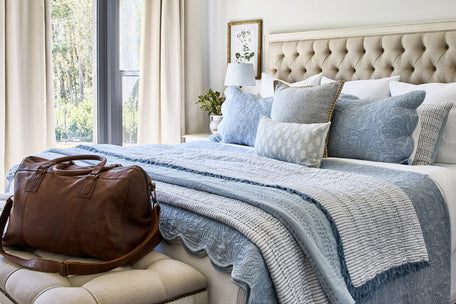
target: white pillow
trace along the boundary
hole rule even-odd
[[[444,163],[456,164],[456,106],[456,83],[430,83],[418,85],[400,82],[390,82],[390,88],[392,96],[399,95],[415,90],[422,90],[426,91],[426,96],[423,104],[453,103],[453,107],[448,114],[447,122],[442,135],[442,140],[438,148],[438,152],[435,162]]]
[[[274,95],[274,81],[279,79],[274,78],[268,74],[264,73],[262,73],[261,84],[261,88],[260,93],[263,98],[269,97],[273,97]],[[320,72],[320,74],[314,75],[304,80],[298,82],[290,83],[281,80],[281,82],[287,85],[292,87],[301,86],[315,85],[319,85],[322,75]]]
[[[390,76],[392,77],[378,79],[358,80],[350,81],[346,81],[342,89],[342,93],[356,96],[361,99],[371,98],[374,99],[380,99],[390,97],[390,93],[389,82],[398,82],[401,76]],[[324,84],[335,81],[331,79],[323,76],[321,80],[321,84]]]

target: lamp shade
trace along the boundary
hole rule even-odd
[[[229,63],[226,71],[225,82],[225,86],[233,85],[236,86],[256,86],[254,67],[252,63]]]

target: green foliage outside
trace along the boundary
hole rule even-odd
[[[126,144],[132,144],[137,143],[138,117],[139,88],[139,77],[131,77],[134,82],[133,87],[129,93],[128,91],[128,96],[124,101],[122,109],[123,113],[123,142]]]
[[[94,102],[93,47],[93,27],[92,0],[51,0],[50,4],[51,10],[52,36],[52,55],[54,98],[55,129],[57,142],[68,141],[93,141],[94,118],[93,107]]]
[[[94,35],[95,31],[95,20],[93,14],[93,0],[50,0],[52,32],[52,57],[54,100],[55,132],[57,143],[70,142],[94,142],[96,96],[95,92],[96,88],[94,70],[96,61],[95,48],[96,44]],[[129,83],[128,88],[123,87],[123,130],[124,143],[137,143],[138,107],[139,90],[138,85],[138,77],[133,77]],[[122,1],[122,5],[130,5],[140,12],[139,5],[142,1]],[[121,20],[120,27],[128,28],[127,24]],[[141,23],[139,18],[136,28],[140,28]],[[129,54],[123,54],[127,59]],[[139,48],[137,54],[139,59]],[[129,44],[128,40],[125,44]]]

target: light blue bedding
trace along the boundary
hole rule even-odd
[[[378,177],[392,182],[407,193],[414,205],[422,227],[431,266],[403,277],[401,272],[408,272],[406,268],[397,268],[397,272],[391,272],[380,278],[384,281],[371,285],[381,287],[378,291],[374,287],[368,295],[360,294],[358,300],[374,303],[386,303],[385,299],[392,300],[391,296],[399,296],[406,299],[422,300],[424,304],[426,299],[442,299],[437,303],[447,303],[449,296],[449,227],[445,204],[436,186],[429,180],[421,175],[367,167],[343,164],[332,161],[324,161],[321,167],[341,172],[355,172]],[[180,236],[192,251],[201,251],[197,248],[205,248],[213,261],[222,268],[233,266],[233,279],[250,293],[249,303],[274,303],[278,300],[274,295],[275,291],[264,262],[261,263],[260,253],[250,241],[239,236],[233,237],[238,240],[225,248],[241,248],[245,250],[227,250],[217,251],[218,246],[210,247],[213,240],[193,239],[187,237],[189,231],[196,231],[200,227],[201,216],[164,204],[162,219],[164,223],[174,223],[162,226],[168,239],[174,239]],[[328,247],[333,246],[333,251],[319,251],[327,255],[323,260],[332,261],[327,268],[316,270],[320,280],[333,285],[324,287],[330,301],[344,303],[350,300],[347,290],[339,285],[340,281],[344,282],[342,271],[343,266],[339,261],[339,254],[337,250],[337,242],[335,238]],[[216,191],[207,188],[218,183],[237,182],[235,191],[225,191],[224,195],[247,201],[254,199],[248,196],[255,184],[237,181],[229,181],[217,176],[200,174],[197,178],[193,177],[193,184],[182,181],[182,185],[198,187],[207,192]],[[125,149],[109,148],[104,147],[99,148],[80,147],[80,149],[42,153],[42,156],[49,158],[57,157],[59,153],[81,153],[105,151],[111,162],[120,162],[128,165],[134,160],[124,156]],[[311,213],[310,223],[322,226],[327,217],[313,204],[307,203],[300,218]],[[182,145],[205,150],[213,147],[217,150],[245,151],[250,154],[252,150],[205,142],[204,144],[192,143]],[[302,199],[294,194],[275,188],[267,188],[266,192],[272,197],[281,193],[283,200],[290,200],[293,204]],[[160,171],[155,170],[152,175],[153,179],[169,182],[161,170],[173,166],[159,166]],[[176,214],[181,214],[186,221],[184,225],[177,225],[175,221]],[[335,281],[326,281],[324,271],[328,271],[335,277]],[[326,232],[332,232],[331,227],[327,226],[325,236],[320,236],[321,240],[330,240]],[[408,277],[414,280],[414,292],[407,284]],[[392,279],[405,282],[401,284],[384,284]],[[134,153],[136,162],[144,158],[138,153]],[[182,170],[181,175],[195,174],[187,170]],[[213,226],[227,227],[214,221]],[[251,276],[254,269],[263,269],[255,272],[255,276]],[[429,206],[429,201],[436,201],[435,205]],[[228,228],[221,228],[214,231],[223,231]],[[231,231],[230,235],[236,235],[236,231]],[[190,240],[194,242],[194,246],[189,245]],[[150,165],[140,161],[140,165]],[[173,182],[179,184],[175,177]],[[431,282],[423,278],[431,278]],[[244,194],[239,190],[244,188]],[[319,259],[312,264],[318,264]],[[203,176],[207,183],[202,181]],[[302,249],[306,251],[306,245]],[[217,191],[224,187],[220,186]]]

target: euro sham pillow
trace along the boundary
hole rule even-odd
[[[274,95],[274,82],[279,79],[277,79],[273,77],[266,73],[262,73],[260,94],[264,98],[269,97],[273,97]],[[302,86],[315,85],[319,85],[322,77],[322,73],[308,77],[307,79],[300,81],[291,83],[287,82],[281,80],[283,83],[289,86]]]
[[[435,148],[435,162],[442,163],[456,164],[456,109],[455,105],[456,101],[456,83],[430,83],[418,85],[400,82],[395,83],[391,82],[390,84],[390,88],[392,96],[400,95],[415,90],[424,90],[426,93],[426,97],[422,105],[433,104],[450,103],[454,104],[447,117],[446,124],[442,126],[439,137],[441,138],[440,144],[439,141]]]
[[[281,123],[270,119],[266,117],[262,117],[259,122],[255,145],[255,154],[283,161],[290,162],[311,167],[319,168],[321,163],[325,146],[326,137],[331,123],[304,124],[292,123]]]
[[[425,91],[415,91],[403,95],[379,99],[360,99],[354,96],[342,95],[337,102],[333,113],[332,124],[329,134],[328,151],[328,156],[376,161],[383,162],[411,164],[411,157],[415,149],[413,134],[418,124],[419,118],[416,110],[421,104],[425,97]]]
[[[273,101],[273,97],[264,98],[248,93],[243,93],[239,87],[233,86],[228,86],[225,91],[225,95],[226,99],[222,105],[221,111],[222,111],[223,118],[218,127],[219,136],[211,136],[210,140],[225,143],[237,144],[250,146],[254,146],[256,137],[258,124],[261,116],[265,116],[270,117],[271,110]]]
[[[323,85],[299,87],[291,87],[279,81],[276,82],[274,100],[271,111],[271,119],[279,122],[298,123],[304,124],[329,122],[331,119],[332,112],[343,85],[343,81],[337,81]]]
[[[360,80],[346,81],[342,90],[342,93],[352,95],[362,99],[368,98],[379,99],[391,96],[390,91],[389,82],[398,82],[401,76],[392,76],[386,78],[376,79]],[[323,76],[321,80],[322,84],[333,82],[334,80]]]

